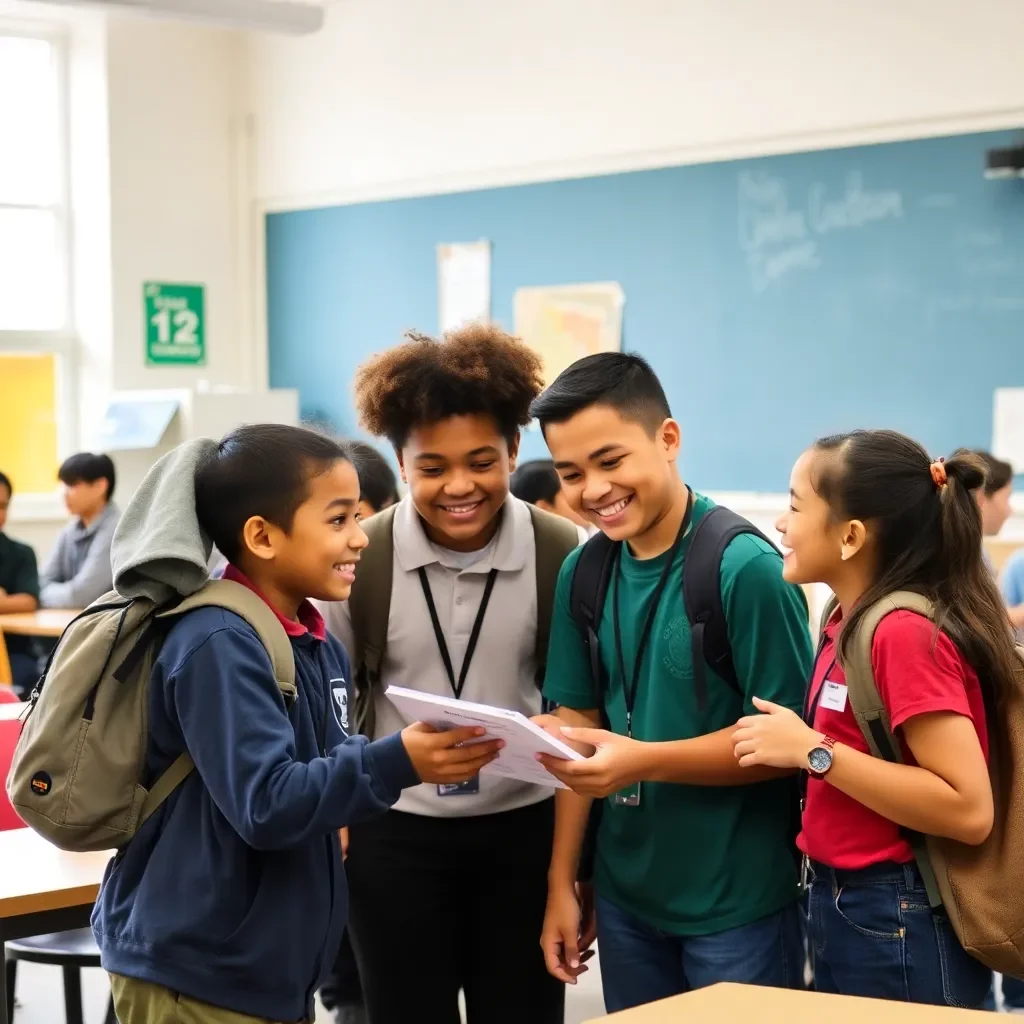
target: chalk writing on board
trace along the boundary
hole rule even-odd
[[[738,227],[740,248],[745,253],[755,292],[762,292],[781,279],[798,271],[815,269],[823,263],[817,236],[861,229],[871,224],[904,217],[903,197],[899,191],[888,189],[869,189],[861,172],[850,172],[840,187],[819,181],[813,182],[798,203],[791,203],[786,180],[765,173],[744,171],[738,175]]]

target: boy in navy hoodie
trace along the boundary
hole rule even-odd
[[[201,608],[180,618],[169,631],[150,677],[148,773],[155,779],[186,749],[197,767],[110,865],[92,920],[121,1024],[236,1024],[313,1021],[313,993],[337,952],[347,912],[347,893],[337,830],[388,810],[404,788],[426,781],[448,784],[470,779],[496,755],[497,743],[461,745],[483,730],[438,733],[419,723],[375,742],[347,735],[349,662],[343,647],[328,635],[309,598],[335,601],[347,598],[366,538],[358,523],[359,481],[343,449],[334,442],[299,428],[265,425],[240,428],[224,439],[195,475],[195,505],[200,526],[231,563],[224,576],[252,588],[278,615],[293,644],[298,698],[289,710],[283,702],[266,650],[248,623],[222,608]]]

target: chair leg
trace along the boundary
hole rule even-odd
[[[5,965],[6,987],[7,1017],[9,1024],[13,1024],[15,1004],[15,990],[17,966],[17,960],[13,959],[7,959]]]
[[[116,1014],[115,1005],[113,996],[111,996],[108,1006],[107,1013],[105,1019],[104,1024],[119,1024]]]
[[[62,967],[63,974],[66,1024],[84,1024],[83,1013],[80,969],[76,967]]]

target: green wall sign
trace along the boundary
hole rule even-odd
[[[204,286],[198,285],[146,282],[143,287],[146,330],[146,360],[149,365],[201,365],[205,363],[205,315]]]

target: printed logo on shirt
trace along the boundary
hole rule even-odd
[[[690,633],[685,620],[681,615],[670,621],[663,631],[662,638],[665,643],[664,652],[662,659],[663,666],[677,679],[682,680],[686,678],[690,669],[690,655],[689,651]]]
[[[826,680],[823,685],[819,706],[825,709],[840,712],[844,711],[847,703],[848,689],[847,685],[832,681]]]
[[[343,677],[330,680],[335,717],[340,727],[347,733],[349,727],[348,694],[346,683]]]

